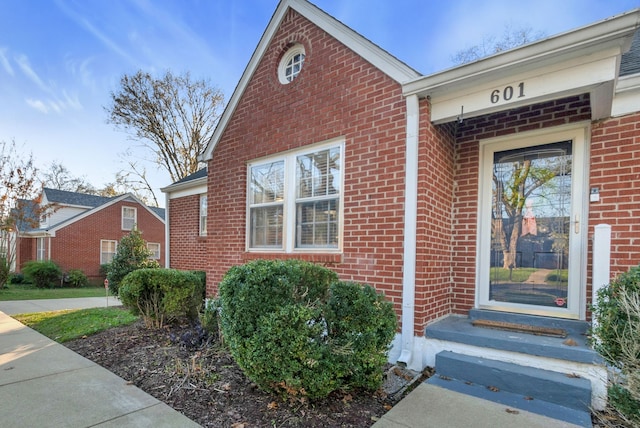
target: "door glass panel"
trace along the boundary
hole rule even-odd
[[[489,301],[566,308],[568,301],[568,273],[571,203],[571,182],[572,148],[571,141],[556,143],[494,153],[492,188],[491,241]]]

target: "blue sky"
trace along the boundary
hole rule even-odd
[[[143,70],[159,76],[168,69],[175,73],[190,72],[193,78],[210,80],[229,99],[277,5],[275,0],[0,0],[0,141],[15,141],[27,152],[32,152],[39,166],[44,167],[52,161],[61,162],[75,176],[83,177],[97,188],[113,180],[116,172],[125,166],[119,155],[130,148],[139,159],[151,157],[125,134],[106,123],[105,107],[110,102],[110,93],[117,90],[121,75]],[[451,56],[490,35],[501,36],[506,25],[531,28],[550,36],[595,22],[640,6],[640,0],[544,0],[528,1],[498,0],[312,0],[316,5],[422,73],[428,74],[452,67]],[[147,163],[149,178],[156,189],[170,184],[168,174]],[[162,206],[165,197],[155,190]]]

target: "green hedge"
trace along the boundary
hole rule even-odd
[[[21,270],[29,282],[30,282],[38,288],[52,288],[60,285],[60,281],[62,274],[62,272],[58,265],[52,261],[28,261]]]
[[[336,274],[326,268],[298,260],[276,261],[257,260],[229,270],[220,285],[219,291],[220,321],[221,330],[235,360],[249,378],[262,388],[292,396],[323,397],[336,390],[348,390],[360,387],[375,390],[381,385],[389,347],[397,327],[396,316],[391,304],[371,287],[353,283],[339,282]]]
[[[119,296],[123,304],[131,309],[133,313],[142,315],[147,325],[160,327],[166,322],[185,317],[192,321],[196,321],[204,301],[204,284],[199,276],[191,272],[168,269],[150,268],[135,270],[124,277],[120,283]]]

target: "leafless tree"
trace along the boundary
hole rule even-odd
[[[191,80],[189,73],[177,76],[168,71],[162,78],[156,78],[145,72],[139,71],[131,76],[125,75],[121,78],[119,91],[111,93],[112,103],[105,109],[108,114],[108,122],[128,132],[145,147],[151,150],[154,155],[152,161],[168,171],[172,181],[176,181],[199,170],[198,156],[203,152],[215,129],[224,100],[222,93],[206,80]],[[140,174],[143,170],[138,167],[137,171],[129,171],[144,180]]]
[[[83,177],[77,177],[72,175],[68,168],[58,161],[52,161],[46,170],[42,171],[41,175],[41,179],[44,186],[47,187],[59,190],[89,194],[98,194],[98,190]]]
[[[469,63],[494,54],[518,47],[545,37],[545,32],[536,32],[530,27],[520,27],[513,24],[506,24],[504,30],[503,34],[499,39],[494,35],[484,36],[479,43],[465,49],[459,51],[451,57],[452,62],[457,65]]]

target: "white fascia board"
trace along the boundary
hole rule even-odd
[[[207,188],[207,177],[202,177],[200,178],[170,185],[160,189],[164,193],[171,199],[178,197],[188,196],[188,195],[206,192]]]
[[[635,74],[637,75],[625,76],[618,80],[612,106],[611,116],[615,117],[638,112],[640,111],[640,74]]]
[[[206,180],[202,184],[198,185],[187,186],[179,188],[173,189],[169,192],[167,194],[168,199],[175,199],[190,196],[203,194],[207,194],[207,185]]]
[[[510,75],[526,70],[538,69],[576,58],[585,58],[599,51],[615,48],[618,54],[628,50],[634,33],[640,25],[640,9],[636,9],[603,21],[501,53],[467,64],[438,73],[416,79],[403,85],[403,91],[405,95],[415,94],[424,97],[475,86],[482,83],[503,79]]]
[[[432,108],[431,119],[432,123],[445,123],[454,120],[460,116],[465,117],[471,117],[524,106],[559,98],[588,92],[608,98],[609,107],[613,93],[613,83],[616,79],[618,62],[616,58],[609,56],[588,63],[576,65],[572,60],[567,64],[542,70],[534,70],[502,77],[502,78],[459,91],[452,91],[441,96],[435,95],[431,97]],[[511,94],[508,101],[504,99],[505,88],[510,88]],[[497,101],[493,103],[492,94],[497,94]],[[606,115],[600,117],[606,117],[607,113],[599,112]]]
[[[240,80],[235,89],[205,150],[198,160],[204,162],[212,158],[213,151],[235,111],[240,100],[257,67],[264,55],[289,8],[294,10],[335,38],[400,84],[418,78],[420,74],[379,47],[360,35],[312,4],[305,0],[283,0],[279,4],[261,38]]]

